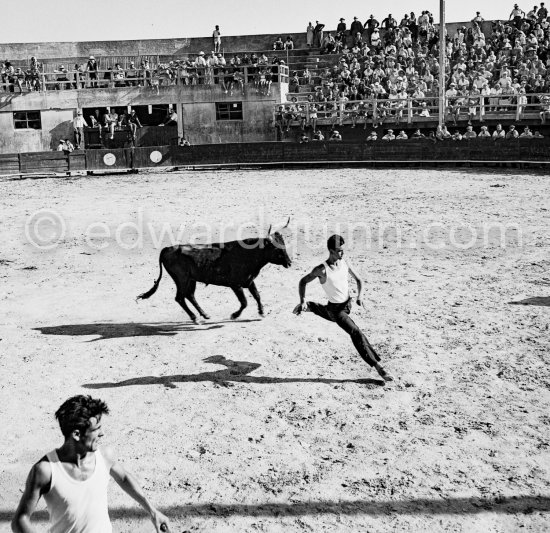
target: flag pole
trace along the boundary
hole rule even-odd
[[[439,126],[443,126],[445,122],[445,112],[446,108],[445,101],[445,95],[446,53],[446,37],[445,14],[445,0],[440,0],[440,20],[439,35],[440,35],[439,42],[439,90]]]

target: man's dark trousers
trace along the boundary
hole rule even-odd
[[[374,366],[380,359],[380,358],[364,334],[351,318],[349,314],[351,310],[351,298],[345,302],[338,304],[330,302],[326,305],[322,305],[315,302],[307,302],[309,310],[315,314],[329,321],[335,322],[345,331],[350,335],[353,343],[360,355],[370,366]]]

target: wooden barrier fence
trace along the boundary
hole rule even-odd
[[[490,140],[479,139],[456,141],[434,141],[427,139],[384,142],[310,142],[304,144],[281,142],[199,145],[184,147],[171,145],[150,147],[86,150],[80,150],[67,154],[63,152],[42,152],[0,155],[0,176],[53,175],[68,175],[73,172],[102,172],[131,170],[161,167],[187,167],[246,166],[323,165],[333,163],[354,163],[367,165],[400,163],[459,164],[465,163],[476,164],[500,163],[539,164],[550,163],[550,138],[532,139]]]

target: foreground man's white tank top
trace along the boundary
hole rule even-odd
[[[349,298],[348,267],[346,263],[343,259],[339,259],[337,268],[330,268],[326,261],[324,263],[326,275],[326,282],[321,284],[328,298],[329,302],[338,304],[346,302]]]
[[[85,481],[78,481],[71,477],[61,464],[55,450],[47,454],[51,467],[52,474],[50,490],[44,495],[50,517],[50,526],[49,533],[112,533],[112,528],[108,514],[107,495],[107,488],[110,478],[109,471],[100,451],[95,451],[95,469],[92,475]]]

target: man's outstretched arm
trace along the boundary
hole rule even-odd
[[[137,480],[120,464],[116,462],[113,452],[108,449],[103,451],[105,458],[110,466],[110,472],[111,476],[121,488],[141,506],[149,515],[157,533],[165,532],[169,531],[169,520],[149,502]]]
[[[51,481],[51,467],[48,461],[41,461],[33,466],[27,478],[25,489],[11,524],[12,531],[15,533],[34,533],[35,530],[31,523],[31,517],[36,507],[41,496]]]
[[[299,314],[304,311],[307,311],[307,304],[305,300],[306,285],[312,281],[319,278],[323,275],[324,271],[323,265],[318,265],[320,266],[315,267],[312,271],[301,279],[299,283],[299,291],[300,303],[295,310],[296,314]]]

